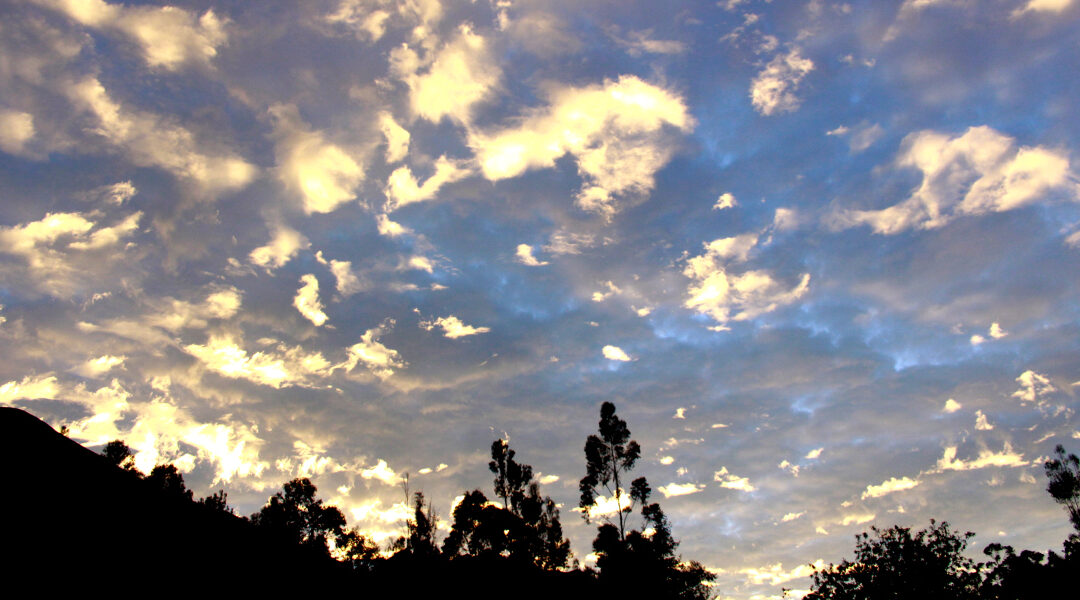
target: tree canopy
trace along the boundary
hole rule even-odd
[[[333,506],[324,506],[321,499],[316,496],[317,489],[308,478],[297,478],[285,484],[282,492],[275,493],[261,510],[250,517],[252,522],[287,538],[296,544],[324,554],[329,552],[328,541],[335,540],[344,534],[345,519],[340,510]]]
[[[1049,460],[1045,463],[1045,471],[1049,481],[1046,489],[1054,499],[1065,507],[1069,514],[1070,521],[1075,529],[1080,533],[1080,459],[1074,454],[1066,455],[1064,447],[1059,444],[1054,451],[1057,458]]]
[[[618,418],[615,413],[615,405],[610,402],[604,402],[601,407],[599,426],[599,435],[588,435],[584,449],[586,457],[586,474],[579,483],[580,495],[579,507],[586,522],[590,521],[591,511],[597,504],[600,490],[604,489],[615,502],[619,536],[622,541],[626,539],[626,515],[632,511],[632,505],[623,506],[623,499],[626,494],[622,488],[624,473],[632,469],[640,456],[642,450],[637,442],[629,439],[631,434],[625,421]]]

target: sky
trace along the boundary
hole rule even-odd
[[[143,471],[171,461],[199,496],[224,488],[236,511],[250,515],[290,478],[311,477],[323,499],[382,544],[400,534],[407,513],[401,480],[433,501],[444,535],[455,497],[478,487],[490,496],[489,447],[505,438],[558,504],[577,559],[587,564],[595,529],[576,512],[586,436],[596,432],[601,402],[612,401],[644,451],[631,476],[647,476],[681,543],[679,553],[717,572],[717,597],[735,600],[778,598],[783,587],[806,591],[813,567],[852,556],[853,536],[874,526],[927,527],[932,517],[973,533],[972,556],[993,541],[1041,551],[1059,547],[1070,531],[1065,513],[1046,492],[1042,465],[1057,444],[1080,450],[1080,182],[1073,156],[1079,151],[1080,2],[1070,0],[761,1],[686,2],[477,0],[120,3],[101,0],[27,0],[0,4],[0,404],[27,409],[92,449],[123,438]]]

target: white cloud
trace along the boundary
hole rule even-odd
[[[946,471],[962,471],[980,469],[990,467],[1016,467],[1025,466],[1029,464],[1021,454],[1013,452],[1011,445],[1006,442],[1001,453],[996,453],[988,449],[981,450],[977,458],[969,461],[965,461],[956,458],[957,446],[949,446],[945,448],[943,456],[937,463],[932,473],[938,473]]]
[[[275,104],[268,109],[273,121],[276,140],[276,153],[279,165],[278,174],[285,187],[301,197],[303,210],[308,214],[332,212],[340,206],[356,197],[356,190],[365,177],[362,166],[343,148],[327,141],[322,132],[312,130],[302,119],[297,108],[291,105]]]
[[[823,451],[824,447],[819,447],[808,452],[804,457],[805,459],[812,460],[819,458]]]
[[[762,568],[749,568],[743,569],[739,572],[746,575],[748,581],[756,585],[766,584],[773,586],[781,585],[790,581],[797,579],[809,577],[817,570],[823,569],[824,563],[823,559],[819,559],[812,563],[800,565],[788,571],[784,570],[781,563]]]
[[[844,516],[838,523],[844,526],[855,524],[856,525],[861,525],[869,522],[876,518],[876,514],[868,513],[857,513]]]
[[[595,503],[587,509],[589,518],[592,519],[599,517],[616,514],[620,509],[626,510],[632,506],[633,501],[629,493],[622,489],[617,503],[615,496],[607,497],[599,494],[595,499]],[[572,510],[576,512],[584,512],[583,509],[575,507]]]
[[[388,164],[398,162],[404,159],[408,153],[410,141],[410,133],[398,124],[390,113],[384,111],[379,114],[380,129],[384,136],[386,141],[385,159]]]
[[[388,466],[388,464],[384,459],[379,459],[376,465],[361,470],[360,474],[363,479],[375,479],[380,481],[389,486],[397,486],[402,480],[401,476]]]
[[[975,426],[976,430],[985,431],[989,431],[994,429],[993,425],[989,423],[987,416],[980,410],[976,410],[976,422]]]
[[[644,31],[629,31],[624,39],[614,34],[612,36],[616,43],[625,48],[630,55],[635,57],[647,54],[676,55],[684,53],[687,49],[686,44],[673,40],[656,40],[651,38],[652,30]]]
[[[798,477],[800,470],[800,466],[792,463],[786,459],[783,459],[777,466],[781,469],[790,472],[794,477]]]
[[[706,485],[689,483],[685,484],[670,483],[665,486],[659,486],[658,490],[667,498],[697,493],[705,489]]]
[[[540,484],[545,485],[551,484],[556,482],[560,480],[560,477],[557,475],[550,474],[546,474],[541,476],[538,480]]]
[[[438,122],[447,116],[463,124],[471,123],[471,116],[475,105],[487,99],[495,90],[499,83],[501,73],[489,51],[487,39],[475,33],[468,26],[463,26],[456,37],[436,52],[428,65],[424,65],[415,51],[406,46],[397,47],[391,54],[392,72],[409,86],[411,107],[414,114],[433,122]]]
[[[516,257],[518,262],[527,266],[544,266],[550,264],[546,261],[539,261],[533,254],[533,250],[531,246],[527,244],[518,244],[516,251]]]
[[[344,296],[349,296],[359,291],[365,287],[357,276],[352,271],[352,266],[350,261],[342,261],[331,259],[329,265],[331,272],[335,276],[336,284],[336,290]]]
[[[689,298],[685,301],[684,306],[710,316],[722,326],[731,320],[742,321],[755,318],[799,299],[808,291],[810,278],[808,273],[802,275],[798,284],[787,290],[765,270],[746,270],[738,274],[731,269],[747,261],[750,251],[759,243],[756,234],[745,234],[735,237],[718,239],[704,245],[705,253],[688,259],[682,274],[693,280],[688,289]]]
[[[252,250],[248,257],[253,264],[266,268],[269,271],[283,266],[302,249],[310,248],[310,243],[302,234],[284,225],[279,225],[272,228],[272,238],[267,245]]]
[[[409,204],[430,200],[434,198],[443,185],[457,181],[466,177],[472,173],[466,161],[452,160],[441,155],[435,162],[435,172],[420,185],[408,166],[402,166],[393,171],[389,177],[384,192],[387,198],[386,210],[390,212]]]
[[[611,345],[605,345],[602,349],[603,357],[609,360],[626,362],[632,360],[630,356],[625,353],[621,348]]]
[[[487,179],[494,181],[518,176],[531,169],[554,167],[557,159],[569,153],[575,158],[579,173],[585,181],[577,196],[577,205],[583,209],[610,218],[621,209],[620,198],[629,199],[646,195],[654,187],[654,175],[670,158],[674,148],[664,138],[665,126],[686,132],[693,129],[693,121],[682,98],[673,93],[632,76],[622,76],[618,80],[581,88],[557,87],[550,90],[548,106],[527,113],[517,127],[486,133],[470,132],[469,143],[474,149],[482,172]]]
[[[425,330],[430,331],[437,327],[442,329],[446,338],[454,339],[489,332],[491,328],[485,327],[474,327],[469,325],[465,325],[458,317],[451,315],[450,316],[437,318],[431,321],[420,321],[419,326]]]
[[[1017,18],[1028,13],[1061,13],[1072,5],[1073,0],[1028,0],[1027,4],[1014,10],[1011,16]]]
[[[189,62],[208,64],[217,55],[217,49],[227,42],[225,24],[211,9],[199,16],[174,6],[153,7],[147,6],[130,7],[119,4],[109,4],[100,0],[35,0],[39,3],[63,12],[82,25],[107,30],[115,30],[135,42],[143,52],[143,57],[149,65],[174,70]]]
[[[942,410],[946,413],[954,413],[961,409],[962,405],[958,402],[951,398],[948,398]]]
[[[317,327],[322,325],[326,322],[328,318],[323,309],[324,308],[319,298],[319,282],[313,274],[305,274],[299,280],[304,284],[297,292],[293,303],[295,307],[304,317],[310,321]]]
[[[686,408],[678,407],[672,419],[686,419],[685,414]]]
[[[246,380],[278,389],[286,387],[311,385],[311,376],[325,377],[332,371],[330,363],[319,352],[309,353],[298,347],[290,347],[277,343],[274,348],[250,354],[229,335],[211,335],[206,344],[188,344],[183,346],[184,351],[199,360],[204,367],[226,377]]]
[[[123,241],[136,233],[142,212],[133,213],[113,226],[101,226],[78,212],[65,213],[48,213],[42,219],[8,227],[0,227],[0,252],[22,257],[30,274],[39,288],[52,295],[63,296],[70,294],[79,286],[79,282],[91,283],[103,261],[113,262],[122,258],[122,254],[116,251]]]
[[[674,457],[670,456],[664,456],[658,461],[663,465],[670,465],[674,463]]]
[[[781,522],[789,522],[800,518],[805,515],[805,511],[795,513],[787,513],[782,517]]]
[[[377,229],[380,235],[391,237],[398,237],[411,231],[399,223],[390,220],[386,214],[377,214],[376,219]]]
[[[1022,387],[1012,394],[1012,397],[1020,399],[1023,402],[1033,402],[1042,403],[1041,398],[1047,394],[1053,393],[1057,390],[1047,377],[1031,370],[1027,370],[1015,379]]]
[[[803,57],[799,48],[795,47],[789,53],[776,55],[752,81],[750,91],[751,100],[754,107],[759,113],[767,116],[796,110],[800,104],[800,100],[795,94],[805,76],[814,69],[814,62]]]
[[[970,340],[970,344],[974,346],[978,346],[985,342],[985,338],[982,335],[976,334],[971,336]]]
[[[35,376],[26,376],[20,381],[10,381],[0,385],[0,405],[11,405],[17,400],[56,399],[60,391],[57,379],[53,374]]]
[[[873,498],[877,498],[900,491],[911,489],[919,485],[920,481],[911,479],[907,477],[900,478],[900,479],[894,477],[885,481],[878,485],[868,485],[866,489],[861,495],[861,499]]]
[[[88,360],[77,368],[73,369],[74,372],[84,377],[91,378],[97,378],[113,369],[113,368],[122,366],[127,357],[121,356],[104,355],[97,358]]]
[[[333,369],[342,368],[347,372],[352,372],[358,364],[362,364],[379,379],[385,379],[391,376],[394,372],[407,366],[396,350],[388,348],[379,341],[386,328],[393,325],[393,320],[388,320],[386,325],[367,330],[361,337],[361,341],[348,348],[348,360]]]
[[[1054,190],[1064,190],[1069,199],[1076,200],[1078,193],[1077,186],[1071,180],[1068,157],[1062,152],[1038,146],[1016,148],[1014,139],[986,126],[969,128],[963,135],[952,137],[943,133],[927,130],[907,135],[895,164],[900,169],[914,168],[922,173],[922,181],[913,194],[902,202],[881,210],[854,210],[840,213],[835,221],[841,226],[869,225],[876,233],[893,234],[912,228],[930,229],[940,227],[959,216],[1003,212],[1044,200]]]
[[[26,143],[34,137],[35,131],[32,114],[9,110],[0,110],[0,150],[7,153],[19,155],[24,152]]]
[[[93,132],[126,151],[128,159],[137,166],[161,168],[179,177],[196,182],[205,189],[214,192],[237,190],[245,186],[256,176],[257,168],[229,151],[213,151],[185,128],[162,117],[127,107],[111,99],[104,87],[97,79],[90,77],[68,87],[67,94],[76,106],[88,111],[97,118],[98,125]]]
[[[734,196],[729,192],[725,192],[719,196],[713,207],[713,210],[720,210],[732,208],[738,205],[738,204]]]
[[[721,487],[746,492],[752,492],[756,490],[756,487],[752,485],[747,477],[739,477],[729,472],[726,467],[722,467],[721,470],[714,472],[714,480],[720,483]]]
[[[1003,330],[998,322],[993,322],[989,329],[989,334],[992,338],[996,339],[1000,339],[1007,336],[1009,333]]]
[[[419,270],[429,273],[433,273],[434,266],[429,258],[419,255],[409,257],[405,264],[405,268]]]

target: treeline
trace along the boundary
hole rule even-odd
[[[450,533],[439,543],[436,534],[437,516],[421,491],[411,495],[412,511],[401,536],[382,548],[357,529],[349,529],[339,508],[323,504],[309,478],[292,479],[251,517],[234,516],[223,490],[196,501],[174,465],[159,465],[143,478],[134,468],[134,458],[124,442],[112,441],[102,452],[109,461],[167,497],[244,521],[261,534],[366,583],[369,590],[392,590],[408,579],[411,594],[422,595],[451,587],[470,587],[476,597],[503,595],[510,589],[515,597],[618,597],[704,600],[711,597],[716,576],[697,562],[681,560],[670,524],[659,504],[651,501],[651,487],[643,476],[626,483],[642,451],[612,403],[604,402],[597,432],[585,440],[586,473],[579,483],[581,513],[587,522],[599,523],[592,548],[597,557],[596,568],[583,568],[572,558],[555,501],[542,495],[531,466],[520,461],[504,439],[491,444],[492,499],[479,489],[467,491],[453,510]],[[929,528],[916,532],[900,526],[858,534],[854,559],[816,569],[807,600],[867,600],[917,598],[921,600],[1028,600],[1076,596],[1080,563],[1080,459],[1057,446],[1056,457],[1045,463],[1049,494],[1066,508],[1076,532],[1064,542],[1063,553],[1021,550],[995,543],[984,548],[985,561],[977,562],[965,554],[973,533],[953,532],[947,523],[931,520]],[[602,498],[624,509],[603,514],[596,510]]]
[[[591,597],[614,594],[663,599],[706,600],[716,576],[695,562],[684,563],[677,553],[678,543],[659,504],[651,501],[651,489],[644,476],[633,480],[627,493],[626,482],[642,451],[631,438],[627,424],[616,416],[613,403],[602,404],[598,432],[585,440],[586,476],[580,481],[580,508],[586,521],[600,521],[592,548],[597,557],[596,568],[582,568],[571,556],[569,540],[564,537],[559,509],[551,498],[542,495],[531,466],[518,461],[516,453],[504,439],[492,442],[489,469],[494,475],[491,500],[479,488],[467,492],[453,510],[450,532],[440,544],[436,534],[437,516],[421,491],[411,495],[412,513],[401,536],[382,549],[358,529],[348,529],[341,510],[323,503],[309,478],[297,478],[285,484],[261,509],[248,517],[234,515],[223,490],[196,501],[175,465],[158,465],[145,478],[135,469],[133,452],[120,440],[109,442],[102,453],[109,462],[143,480],[143,484],[174,500],[195,503],[246,522],[266,536],[370,582],[369,588],[388,589],[403,578],[411,578],[410,593],[422,595],[425,584],[432,590],[456,585],[484,586],[494,593],[512,588],[514,597]],[[597,511],[599,501],[605,495],[623,509],[606,515]]]

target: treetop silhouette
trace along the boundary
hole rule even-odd
[[[614,403],[604,402],[601,407],[599,426],[599,435],[588,435],[584,449],[586,457],[586,475],[580,481],[579,488],[581,493],[579,507],[586,522],[590,522],[590,510],[598,504],[598,491],[602,486],[615,501],[619,536],[622,541],[626,539],[626,515],[632,511],[632,505],[623,506],[622,500],[625,494],[622,485],[623,474],[633,468],[641,453],[640,445],[635,441],[630,440],[630,432],[625,421],[616,416]]]

